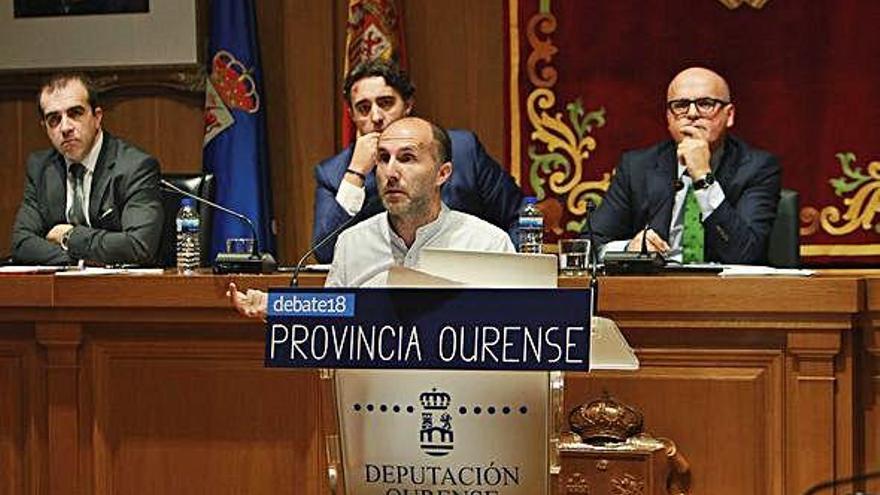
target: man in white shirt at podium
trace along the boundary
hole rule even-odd
[[[394,266],[417,267],[421,250],[428,247],[504,252],[513,252],[514,248],[507,233],[495,226],[474,216],[451,210],[442,203],[440,191],[453,172],[451,143],[447,132],[431,122],[417,117],[407,117],[394,122],[385,129],[379,139],[376,158],[379,193],[386,211],[356,225],[339,235],[331,268],[325,284],[329,287],[351,287],[385,285],[389,268]],[[241,313],[250,317],[265,318],[267,294],[254,289],[242,294],[231,282],[228,292],[232,305]]]

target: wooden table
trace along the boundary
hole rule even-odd
[[[327,411],[321,409],[320,381],[315,371],[276,370],[263,368],[263,325],[240,317],[229,308],[224,292],[230,279],[247,288],[287,285],[289,276],[170,275],[70,277],[45,275],[0,276],[0,494],[68,494],[276,493],[325,494],[323,442],[319,433]],[[635,373],[609,372],[567,375],[566,404],[569,408],[598,396],[604,390],[645,412],[646,428],[656,436],[672,437],[692,463],[694,493],[731,494],[797,494],[817,480],[851,474],[880,459],[877,372],[880,312],[880,279],[853,272],[837,272],[811,278],[611,277],[602,280],[599,310],[617,320],[640,357],[642,369]],[[305,275],[304,285],[321,285],[321,276]],[[562,285],[584,285],[583,279],[562,279]]]

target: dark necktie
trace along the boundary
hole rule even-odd
[[[686,196],[684,207],[683,232],[682,239],[683,263],[700,263],[704,261],[704,230],[701,220],[701,211],[692,186],[689,186]]]
[[[86,171],[84,166],[79,163],[72,163],[69,168],[69,173],[73,181],[73,197],[70,209],[68,212],[68,220],[74,226],[87,224],[83,206],[84,204],[84,176]]]

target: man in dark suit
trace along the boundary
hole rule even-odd
[[[29,264],[69,264],[80,260],[100,264],[149,264],[153,262],[160,242],[163,214],[158,186],[159,165],[156,159],[102,130],[101,123],[103,114],[94,89],[86,76],[81,74],[60,74],[49,79],[41,87],[38,99],[41,122],[52,144],[52,149],[35,152],[28,159],[24,197],[15,220],[12,236],[13,262]]]
[[[594,214],[591,222],[597,243],[604,244],[603,251],[639,251],[644,243],[648,250],[664,253],[668,258],[686,263],[706,261],[753,264],[766,262],[767,245],[779,198],[781,169],[776,158],[768,153],[752,147],[726,132],[734,123],[734,108],[727,83],[716,73],[704,68],[695,67],[684,70],[673,79],[668,87],[666,118],[672,139],[648,148],[625,153],[602,203]]]
[[[414,88],[407,75],[392,63],[377,61],[362,64],[350,72],[344,84],[344,98],[349,102],[352,119],[358,132],[356,142],[338,154],[319,163],[315,170],[316,184],[313,243],[317,243],[335,229],[356,215],[362,220],[382,210],[381,204],[372,198],[378,197],[374,170],[377,141],[380,133],[391,123],[411,113],[414,103]],[[450,130],[455,171],[442,190],[443,201],[449,207],[481,218],[507,231],[512,237],[515,233],[517,215],[522,197],[520,189],[506,171],[485,152],[476,135],[469,131]],[[316,258],[324,264],[333,258],[335,240],[331,240],[315,253]]]

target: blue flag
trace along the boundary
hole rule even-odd
[[[210,75],[206,84],[205,129],[203,164],[205,172],[215,174],[215,201],[222,205],[243,214],[253,221],[257,230],[259,248],[274,253],[275,242],[272,226],[271,190],[267,154],[265,114],[265,96],[263,92],[254,7],[250,0],[213,2],[208,67]],[[214,212],[210,260],[225,249],[226,238],[252,237],[251,231],[241,220],[220,212]]]

